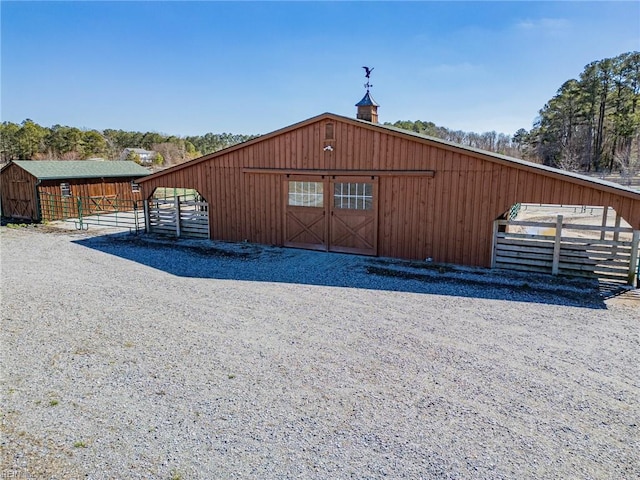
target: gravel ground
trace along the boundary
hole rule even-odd
[[[593,285],[451,267],[247,245],[159,240],[151,237],[46,231],[42,228],[7,229],[0,228],[2,280],[2,379],[2,466],[0,478],[117,479],[307,478],[577,478],[619,479],[640,477],[640,303],[601,299]]]

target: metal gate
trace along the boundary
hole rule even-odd
[[[115,195],[107,195],[83,197],[79,196],[68,196],[41,192],[39,200],[40,205],[40,220],[45,221],[62,221],[73,222],[77,229],[88,229],[91,225],[95,226],[125,229],[137,232],[145,229],[144,210],[140,201],[119,198]]]

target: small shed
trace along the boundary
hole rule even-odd
[[[486,267],[497,266],[496,252],[514,251],[513,268],[530,262],[532,267],[541,264],[540,271],[561,272],[565,257],[558,238],[542,246],[526,236],[512,241],[504,238],[510,210],[518,203],[597,205],[613,209],[630,224],[633,241],[599,245],[591,251],[589,245],[580,246],[576,268],[594,274],[593,264],[602,261],[599,256],[624,251],[621,279],[635,273],[640,217],[640,192],[619,185],[377,124],[377,104],[366,96],[358,105],[358,119],[325,113],[240,144],[145,177],[140,183],[152,215],[150,229],[164,218],[181,219],[180,208],[174,216],[161,209],[155,214],[150,202],[157,187],[195,189],[207,204],[209,237],[216,240],[239,241],[321,250]]]
[[[56,220],[72,216],[77,206],[77,200],[82,199],[95,210],[107,210],[119,201],[141,200],[142,198],[137,179],[149,175],[149,170],[131,161],[101,161],[97,160],[73,161],[26,161],[13,161],[3,167],[0,171],[1,211],[3,217],[33,221]]]

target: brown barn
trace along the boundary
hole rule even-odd
[[[600,205],[612,208],[636,230],[640,230],[640,193],[622,186],[377,124],[377,106],[367,94],[358,105],[358,119],[325,113],[246,142],[146,177],[140,181],[144,197],[149,199],[158,187],[196,189],[208,204],[208,236],[214,240],[245,241],[265,244],[381,256],[488,267],[495,264],[496,237],[506,228],[496,225],[516,203]],[[149,226],[151,231],[162,222],[152,211]]]
[[[48,220],[57,220],[77,216],[78,201],[83,202],[85,211],[89,213],[96,211],[107,211],[117,206],[118,202],[123,202],[142,199],[139,187],[135,180],[150,173],[146,169],[131,161],[13,161],[3,167],[0,171],[1,204],[3,217],[35,221]]]

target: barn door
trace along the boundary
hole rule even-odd
[[[32,200],[18,199],[9,198],[9,199],[5,201],[5,205],[3,205],[3,209],[4,215],[10,218],[23,219],[36,219],[32,206]]]
[[[290,177],[285,180],[286,206],[284,241],[284,246],[321,250],[327,250],[326,202],[325,196],[326,182],[323,176],[313,177]]]
[[[330,230],[329,250],[335,252],[352,253],[368,255],[377,255],[377,212],[378,182],[376,177],[332,177],[330,184],[331,197],[330,202]]]
[[[291,176],[285,179],[286,204],[285,225],[285,246],[327,251],[371,255],[377,255],[377,198],[378,182],[376,177],[327,177],[321,176],[313,177]]]

